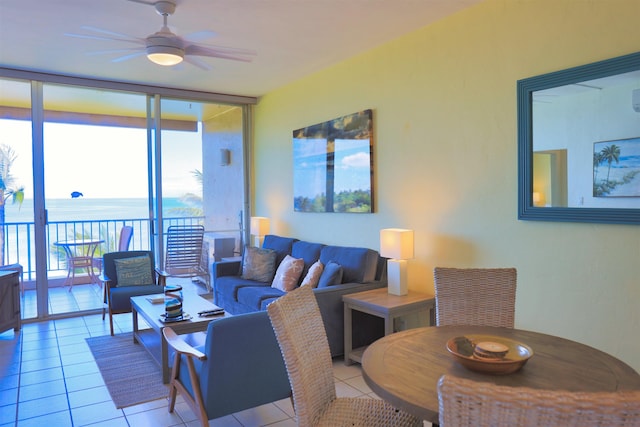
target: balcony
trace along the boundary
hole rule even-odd
[[[78,270],[71,291],[64,286],[67,275],[66,257],[63,249],[54,244],[59,241],[78,239],[100,239],[104,241],[96,250],[95,256],[99,257],[104,253],[116,251],[121,227],[125,225],[133,227],[133,235],[129,250],[150,250],[150,222],[148,218],[128,218],[113,220],[85,220],[49,222],[46,227],[47,250],[48,306],[50,315],[58,315],[97,310],[103,307],[101,286],[91,283],[89,276]],[[22,298],[22,319],[28,319],[37,317],[37,307],[35,259],[34,222],[7,222],[4,226],[4,265],[20,263],[24,270],[24,292]],[[241,246],[240,230],[206,231],[205,238],[210,248],[208,255],[211,262],[221,256],[237,255]],[[198,224],[203,222],[204,217],[164,217],[164,226]],[[214,254],[215,241],[221,238],[228,244],[231,238],[233,243],[233,253]]]

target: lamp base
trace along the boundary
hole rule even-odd
[[[403,260],[389,259],[387,262],[388,286],[388,293],[394,295],[402,296],[408,294],[407,273],[407,261]]]

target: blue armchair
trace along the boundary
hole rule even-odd
[[[175,351],[170,386],[169,412],[173,412],[178,391],[182,394],[184,399],[199,418],[203,427],[209,426],[208,420],[217,418],[260,405],[291,397],[291,390],[284,362],[272,327],[266,311],[262,311],[217,319],[209,324],[204,346],[195,349],[187,343],[168,326],[162,330],[171,350]]]
[[[130,297],[135,296],[163,293],[166,282],[166,277],[159,275],[155,268],[155,261],[153,252],[147,251],[124,251],[107,253],[103,254],[103,272],[101,279],[104,284],[104,304],[102,318],[105,319],[105,312],[108,308],[111,335],[114,335],[113,322],[113,314],[132,312]],[[128,259],[127,272],[124,271],[124,263]],[[130,282],[129,284],[121,279],[127,278]],[[118,274],[118,265],[121,265],[120,274]]]

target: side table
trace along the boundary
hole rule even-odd
[[[344,311],[344,357],[346,366],[356,362],[361,363],[362,355],[365,348],[352,349],[352,311],[355,310],[379,317],[384,319],[385,336],[393,333],[394,319],[408,315],[423,312],[429,312],[429,324],[434,325],[435,296],[409,291],[408,295],[400,296],[389,294],[386,287],[367,291],[343,295]]]

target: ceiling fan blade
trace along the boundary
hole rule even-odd
[[[144,4],[153,6],[155,3],[155,1],[136,0],[135,0],[128,0],[132,2]]]
[[[129,54],[115,58],[110,61],[115,63],[120,62],[140,56],[145,55],[146,55],[146,51],[144,50],[140,50],[140,51]]]
[[[250,62],[253,60],[246,55],[255,55],[255,52],[243,49],[223,48],[214,47],[210,48],[197,45],[190,45],[185,48],[185,54],[188,55],[202,56],[233,60],[245,62]]]
[[[125,34],[113,32],[114,31],[105,30],[100,28],[89,26],[83,26],[80,28],[90,31],[111,36],[110,40],[113,39],[123,41],[135,42],[144,44],[146,40],[145,39]]]
[[[200,59],[196,57],[191,56],[185,56],[183,61],[191,64],[201,69],[207,71],[209,71],[213,68]]]
[[[130,53],[134,52],[141,51],[142,47],[131,47],[133,48],[111,49],[88,52],[85,54],[90,55],[98,55],[109,54],[126,53]]]
[[[205,40],[217,36],[217,35],[218,34],[213,31],[207,30],[202,30],[204,31],[199,31],[187,34],[181,37],[185,40],[193,42]]]

